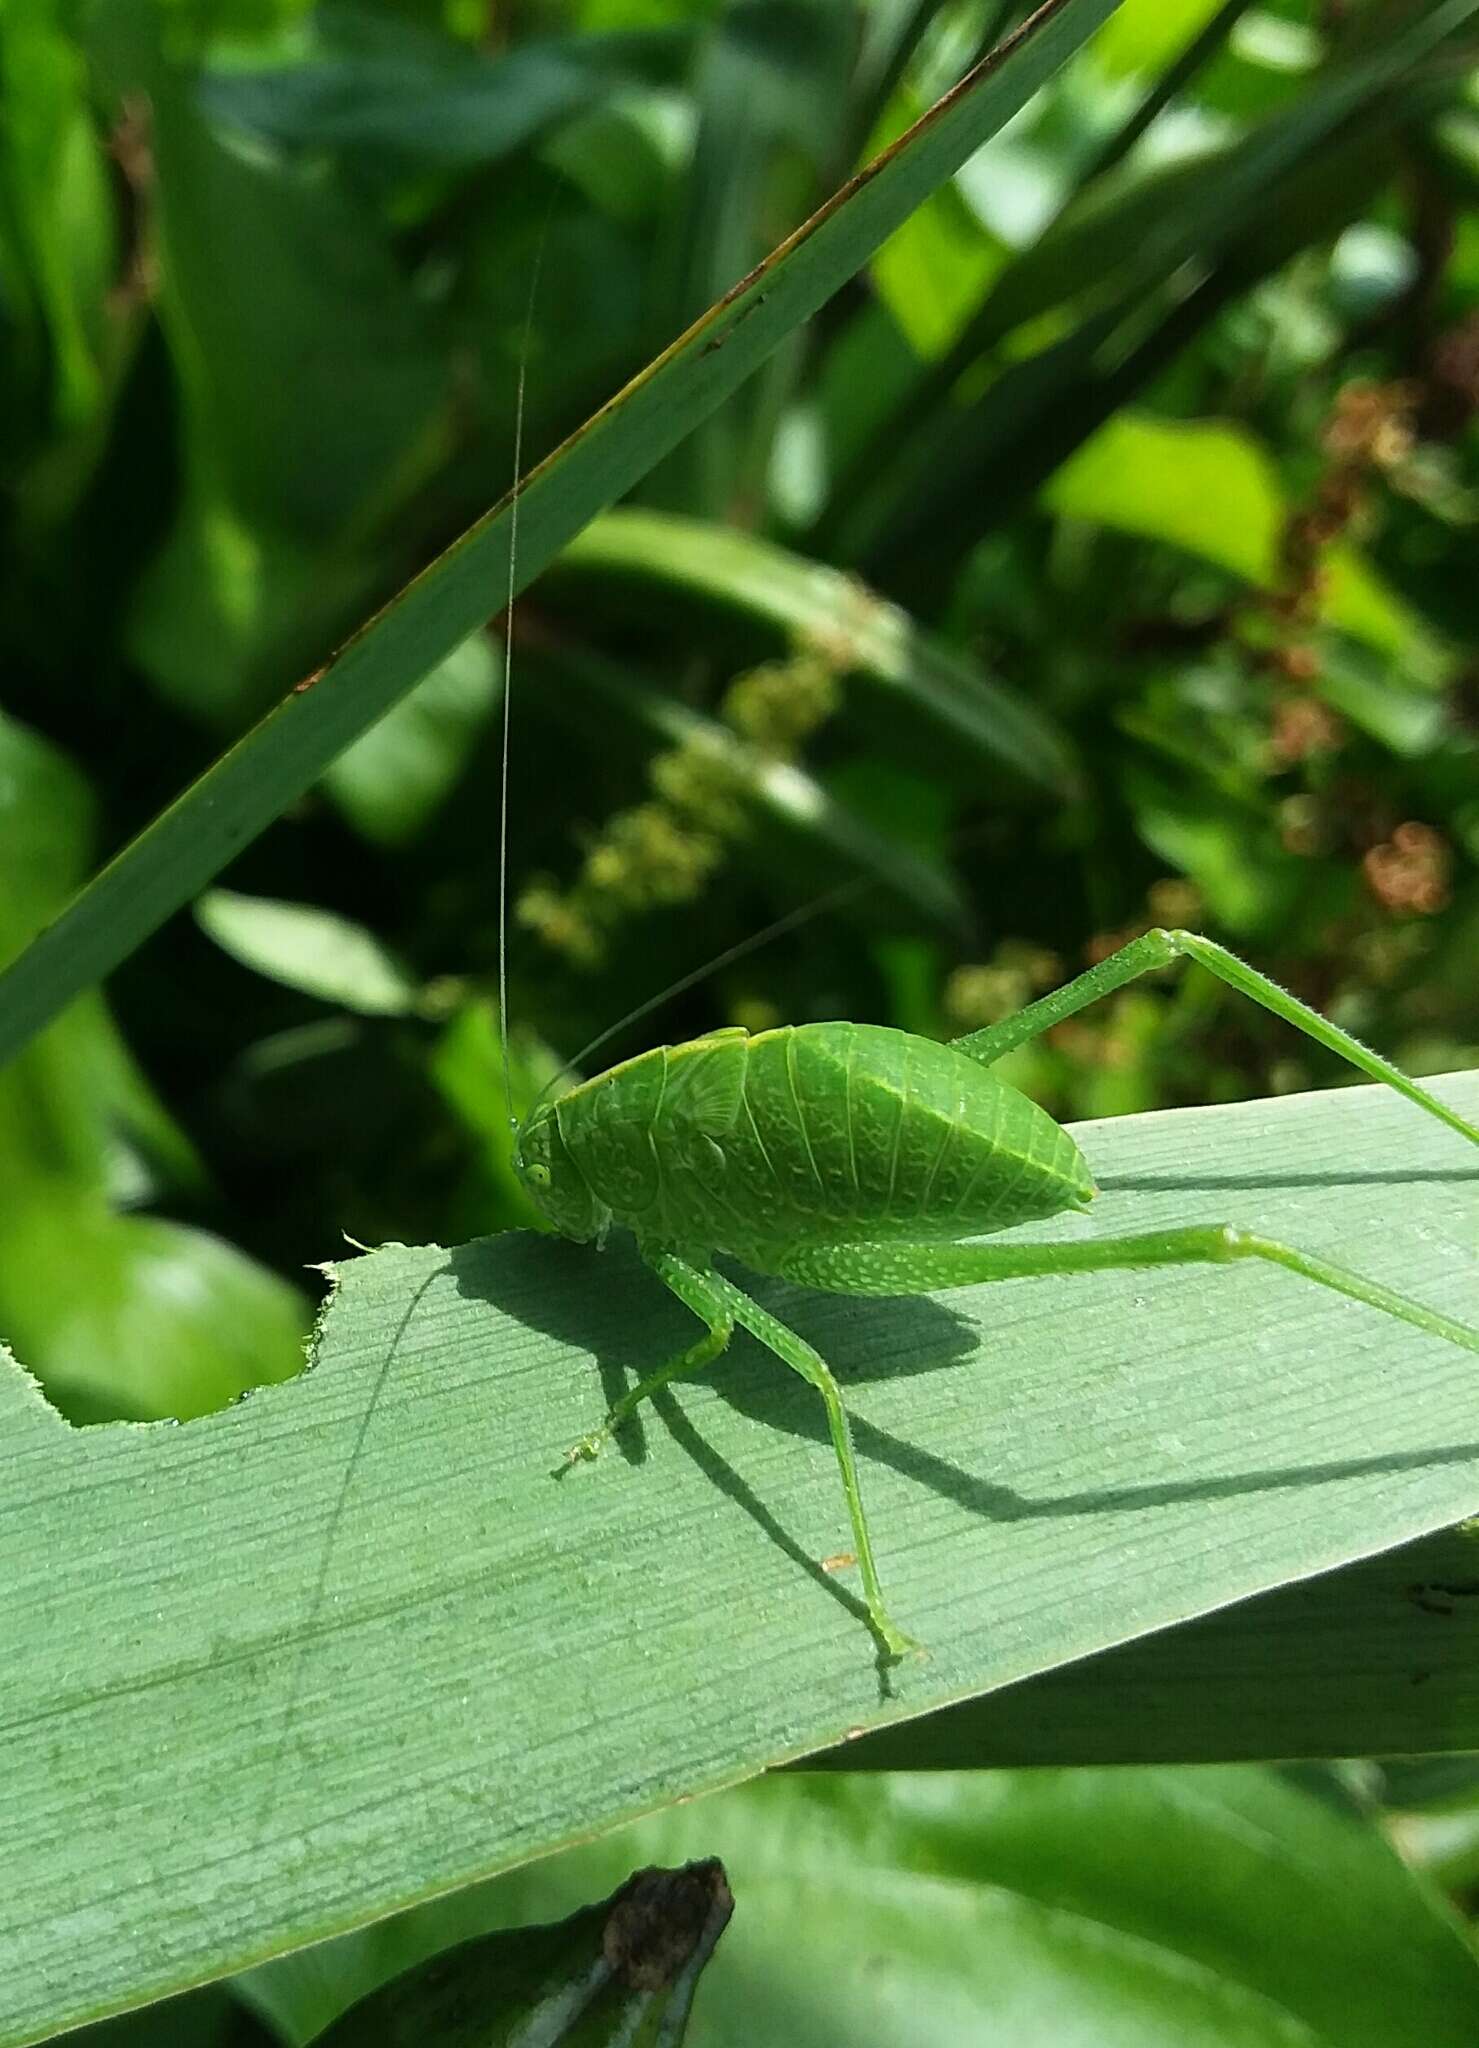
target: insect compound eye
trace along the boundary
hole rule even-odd
[[[550,1168],[543,1164],[536,1163],[529,1166],[527,1170],[527,1177],[531,1184],[540,1188],[547,1188],[552,1183],[552,1176]]]

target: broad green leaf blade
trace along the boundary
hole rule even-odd
[[[612,1897],[553,1926],[485,1935],[427,1961],[356,2003],[317,2038],[322,2048],[472,2048],[681,2048],[699,1979],[734,1908],[722,1866],[711,1858],[674,1870],[648,1869],[637,1872]]]
[[[8,1057],[75,994],[106,974],[325,772],[330,762],[506,600],[512,507],[505,499],[380,611],[323,670],[305,680],[116,858],[0,980],[0,1060]],[[1023,31],[980,65],[897,144],[840,190],[773,254],[530,475],[520,495],[516,589],[524,588],[585,525],[641,478],[858,270],[909,212],[1003,124],[1113,10],[1117,0],[1047,0]]]
[[[1479,1524],[1469,1523],[1268,1594],[935,1714],[871,1734],[807,1762],[843,1769],[956,1768],[1018,1764],[1155,1764],[1404,1753],[1415,1742],[1437,1750],[1479,1748]]]
[[[1114,28],[1106,33],[1097,56],[1104,71],[1111,77],[1135,77],[1172,62],[1192,38],[1205,31],[1223,0],[1129,0]]]
[[[740,1905],[705,1980],[688,2048],[748,2048],[757,2040],[798,2048],[899,2048],[899,2044],[1002,2044],[1022,2048],[1469,2048],[1479,2029],[1479,1964],[1461,1926],[1330,1772],[1247,1769],[1090,1771],[775,1778],[668,1812],[377,1930],[252,1975],[294,2043],[306,2037],[293,2008],[308,2013],[339,1971],[375,1967],[381,1941],[433,1950],[472,1929],[544,1920],[604,1891],[635,1863],[706,1853],[722,1856]]]
[[[756,1286],[837,1365],[855,1421],[881,1567],[893,1610],[932,1652],[881,1677],[846,1574],[822,1568],[846,1540],[841,1494],[815,1395],[745,1344],[704,1382],[679,1388],[596,1467],[550,1476],[621,1384],[690,1340],[691,1324],[630,1255],[514,1234],[449,1251],[394,1248],[346,1264],[308,1378],[187,1426],[69,1431],[18,1374],[0,1375],[0,1598],[11,1636],[0,1679],[11,1856],[1,1920],[0,2044],[15,2044],[359,1923],[651,1810],[1445,1527],[1479,1508],[1472,1355],[1270,1270],[1165,1271],[1003,1285],[920,1301],[871,1303]],[[1103,1193],[1095,1214],[1056,1225],[1065,1234],[1229,1219],[1341,1260],[1452,1315],[1479,1322],[1479,1172],[1455,1135],[1387,1091],[1363,1089],[1078,1127]],[[1432,1740],[1422,1686],[1403,1685],[1413,1750]],[[1472,1114],[1476,1074],[1438,1084]]]

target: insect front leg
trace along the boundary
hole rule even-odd
[[[1398,1319],[1427,1334],[1479,1353],[1479,1332],[1334,1263],[1232,1225],[1213,1224],[1079,1242],[1029,1244],[856,1245],[788,1250],[775,1269],[800,1284],[857,1295],[896,1296],[1000,1280],[1169,1265],[1227,1263],[1250,1258],[1268,1262]]]
[[[673,1254],[643,1250],[644,1260],[670,1290],[708,1326],[706,1335],[628,1391],[612,1408],[600,1428],[580,1440],[567,1454],[567,1462],[596,1457],[604,1444],[637,1407],[675,1379],[706,1367],[722,1355],[731,1340],[735,1319],[719,1285],[719,1276]]]
[[[1144,934],[1062,987],[998,1023],[954,1041],[955,1049],[987,1066],[1011,1050],[1146,973],[1185,958],[1192,958],[1225,983],[1336,1053],[1371,1078],[1390,1086],[1473,1142],[1479,1143],[1479,1129],[1348,1033],[1219,944],[1191,931],[1157,929]]]

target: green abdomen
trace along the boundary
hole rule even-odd
[[[1087,1165],[1068,1134],[1031,1101],[952,1048],[884,1027],[835,1023],[788,1027],[750,1037],[737,1030],[654,1050],[593,1079],[557,1102],[555,1114],[570,1157],[614,1218],[648,1241],[736,1252],[773,1244],[949,1240],[1052,1215],[1087,1199],[1093,1189]]]

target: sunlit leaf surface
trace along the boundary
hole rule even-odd
[[[597,1466],[551,1476],[620,1384],[688,1340],[686,1320],[621,1244],[604,1253],[514,1233],[451,1250],[390,1248],[343,1264],[310,1376],[190,1425],[69,1430],[13,1370],[0,1380],[0,1556],[11,1652],[0,1670],[11,1865],[1,1922],[0,2040],[10,2044],[348,1927],[699,1792],[1024,1678],[1456,1522],[1479,1506],[1472,1356],[1279,1274],[1241,1269],[1030,1281],[895,1305],[759,1288],[836,1363],[852,1413],[890,1603],[932,1654],[881,1674],[839,1553],[846,1521],[820,1410],[809,1390],[745,1344],[704,1382],[677,1388]],[[1066,1233],[1233,1219],[1347,1263],[1469,1322],[1479,1320],[1479,1176],[1460,1139],[1395,1097],[1367,1089],[1078,1127],[1104,1194]],[[1406,1749],[1455,1740],[1451,1713],[1404,1677]],[[1441,1084],[1472,1115],[1479,1076]],[[1061,1760],[1074,1761],[1082,1706],[1065,1723]],[[1106,1686],[1103,1721],[1137,1709]]]

